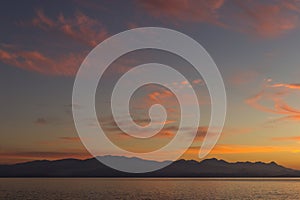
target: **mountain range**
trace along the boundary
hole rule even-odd
[[[91,158],[84,160],[72,159],[54,160],[56,161],[41,160],[9,165],[0,165],[0,177],[300,177],[300,171],[284,167],[274,162],[267,163],[259,162],[238,162],[232,163],[222,160],[215,159],[215,158],[203,160],[199,162],[194,160],[177,160],[166,167],[157,171],[139,174],[133,174],[122,172],[112,169],[101,163],[95,158]],[[138,158],[131,158],[120,156],[104,156],[101,158],[113,161],[121,160],[125,165],[130,163],[131,165],[148,164],[153,165],[160,164],[157,161],[145,160]]]

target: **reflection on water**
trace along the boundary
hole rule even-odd
[[[155,199],[232,199],[300,199],[300,179],[172,179],[127,179],[77,178],[61,178],[55,179],[33,178],[27,179],[0,179],[0,199],[6,200],[31,199],[42,199],[46,200],[61,199],[69,200],[84,199],[102,199],[106,200],[115,199],[131,199],[129,200],[142,199],[148,200]]]

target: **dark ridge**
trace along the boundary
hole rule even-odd
[[[287,168],[277,164],[276,162],[265,163],[261,162],[239,162],[231,163],[223,160],[219,160],[215,158],[203,160],[199,162],[194,160],[178,160],[172,163],[169,161],[163,161],[170,163],[167,167],[154,172],[138,174],[140,173],[133,174],[122,172],[112,169],[101,163],[95,158],[92,158],[84,160],[72,159],[67,159],[51,161],[45,160],[40,160],[9,165],[0,165],[0,177],[300,177],[300,171]],[[161,162],[140,159],[135,157],[131,158],[120,156],[104,156],[100,159],[107,159],[112,162],[121,160],[124,165],[128,165],[134,163],[134,165],[152,165],[152,166]]]

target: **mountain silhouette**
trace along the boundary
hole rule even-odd
[[[0,177],[300,177],[300,171],[287,168],[277,164],[274,162],[267,163],[259,162],[238,162],[232,163],[216,159],[207,159],[199,162],[194,160],[179,160],[172,163],[169,160],[164,162],[170,162],[170,165],[157,171],[139,174],[134,174],[122,172],[112,169],[101,163],[95,158],[90,159],[83,160],[73,159],[66,159],[53,161],[43,160],[29,162],[9,165],[0,165]],[[131,158],[120,156],[105,156],[100,159],[107,159],[113,162],[120,159],[125,165],[137,165],[142,164],[153,165],[160,164],[157,161],[145,160],[138,158]]]

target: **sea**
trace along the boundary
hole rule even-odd
[[[57,199],[64,200],[99,200],[112,200],[117,199],[132,200],[136,200],[140,199],[145,200],[166,200],[170,199],[174,200],[225,199],[264,199],[268,200],[287,199],[291,199],[300,200],[300,178],[0,178],[0,200],[35,200],[39,199],[46,200],[53,200]]]

